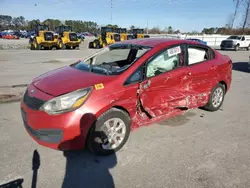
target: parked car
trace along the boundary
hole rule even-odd
[[[207,42],[200,39],[194,38],[190,38],[186,40],[188,40],[195,41],[205,45],[207,45]]]
[[[25,92],[21,105],[21,112],[24,125],[28,133],[35,141],[44,146],[61,150],[69,150],[87,147],[97,155],[109,155],[121,149],[127,141],[131,130],[143,125],[155,123],[183,113],[188,109],[201,107],[211,111],[217,111],[223,103],[225,94],[230,90],[232,74],[232,61],[228,56],[223,55],[209,47],[194,41],[175,39],[162,39],[147,38],[143,39],[128,40],[113,44],[98,51],[86,58],[70,65],[46,73],[34,79]]]
[[[227,39],[222,41],[220,46],[221,48],[221,50],[232,50],[232,49],[236,51],[238,51],[240,49],[245,49],[249,51],[250,49],[250,39],[248,39],[244,36],[240,36],[234,35],[227,38]]]
[[[5,39],[18,39],[20,38],[13,33],[7,33],[2,37]]]

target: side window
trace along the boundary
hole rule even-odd
[[[140,68],[139,68],[128,78],[124,84],[125,85],[126,85],[138,82],[142,79],[142,70],[143,70],[141,66]]]
[[[197,47],[189,46],[188,49],[188,64],[190,65],[202,62],[207,60],[211,58],[210,57],[209,50],[207,48]]]
[[[243,41],[245,41],[245,37],[243,35],[242,40]]]
[[[152,59],[147,65],[146,76],[149,77],[157,76],[158,75],[175,69],[180,66],[183,66],[184,64],[184,53],[185,49],[184,45],[179,46],[171,47],[165,50]]]

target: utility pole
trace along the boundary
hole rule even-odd
[[[110,0],[111,5],[110,3],[111,7],[111,25],[112,23],[112,0]]]
[[[148,18],[147,20],[147,35],[148,33]]]

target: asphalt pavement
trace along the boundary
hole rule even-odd
[[[23,187],[50,188],[54,187],[77,188],[114,187],[121,188],[203,188],[250,188],[250,182],[250,115],[250,96],[250,86],[249,82],[250,73],[246,71],[250,53],[246,51],[230,52],[221,52],[230,56],[234,63],[233,77],[231,90],[227,93],[224,104],[218,112],[208,112],[198,109],[189,111],[185,114],[154,125],[139,128],[132,132],[127,143],[121,151],[109,157],[97,157],[86,151],[64,152],[54,150],[40,146],[29,137],[24,128],[21,119],[19,102],[0,104],[0,184],[19,178],[24,178]],[[24,50],[10,51],[0,51],[0,86],[8,86],[16,84],[24,84],[30,82],[32,78],[44,72],[70,63],[89,54],[90,50],[42,51],[34,51]]]

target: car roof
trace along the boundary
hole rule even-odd
[[[192,41],[188,40],[179,39],[165,38],[144,38],[140,39],[126,40],[118,43],[123,44],[132,44],[146,46],[150,47],[154,47],[161,44],[167,44],[169,45],[183,43],[188,43],[192,44]]]

